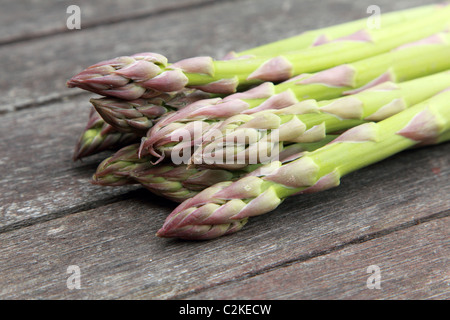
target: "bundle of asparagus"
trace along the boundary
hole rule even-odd
[[[367,28],[365,19],[303,33],[299,35],[238,53],[231,52],[221,60],[205,57],[194,57],[171,63],[162,55],[155,53],[142,53],[101,62],[86,69],[68,81],[68,87],[78,87],[104,96],[90,100],[93,106],[88,123],[75,148],[74,161],[107,149],[120,149],[100,164],[93,176],[93,183],[104,186],[139,184],[150,191],[180,204],[167,218],[157,236],[189,239],[209,239],[236,232],[242,228],[250,217],[273,211],[287,197],[304,193],[316,192],[337,186],[342,176],[412,147],[441,143],[450,139],[450,58],[450,6],[435,5],[384,14],[381,18],[382,28],[374,30]]]

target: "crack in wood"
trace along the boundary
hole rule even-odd
[[[123,194],[94,201],[86,202],[82,204],[60,210],[55,211],[43,216],[41,216],[34,218],[30,218],[2,227],[0,227],[0,234],[18,230],[19,229],[47,222],[56,219],[62,218],[70,215],[84,212],[89,210],[101,208],[101,207],[131,199],[141,197],[144,192],[148,192],[137,186],[136,190],[129,191]]]
[[[0,116],[13,112],[31,108],[41,107],[49,104],[63,101],[66,99],[93,94],[85,91],[72,91],[74,92],[57,93],[37,98],[38,99],[31,99],[27,101],[16,104],[11,104],[4,106],[0,107]]]

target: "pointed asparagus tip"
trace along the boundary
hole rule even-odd
[[[99,139],[96,140],[95,137],[99,135],[100,131],[95,129],[85,129],[80,136],[76,144],[73,152],[72,159],[75,162],[94,153],[96,149],[99,149]]]
[[[78,161],[82,161],[83,156],[84,157],[80,147],[79,144],[77,144],[74,150],[72,157],[72,161],[74,162]]]
[[[73,162],[82,161],[82,157],[81,156],[77,151],[78,150],[75,150],[73,156],[72,155],[72,160]]]
[[[167,237],[166,231],[162,228],[158,230],[155,234],[155,236],[162,238],[163,238]]]
[[[105,118],[105,114],[107,116],[112,116],[111,109],[106,101],[102,99],[97,99],[93,98],[89,100],[91,101],[90,102],[98,113],[103,117],[101,118]]]
[[[164,152],[158,153],[153,147],[152,140],[146,137],[141,138],[141,143],[139,147],[138,153],[138,157],[141,158],[145,156],[154,156],[157,160],[151,163],[156,164],[157,164],[164,160],[165,156]]]
[[[141,140],[141,142],[138,151],[138,158],[141,158],[145,156],[149,153],[147,149],[146,144],[147,138],[143,137]]]
[[[162,238],[177,238],[185,240],[210,240],[216,238],[234,233],[242,229],[245,224],[247,223],[248,219],[247,218],[239,220],[224,224],[198,225],[190,225],[177,229],[172,230],[168,230],[161,228],[155,235]]]
[[[66,86],[69,88],[73,88],[76,87],[76,83],[71,79],[70,79],[66,82]]]
[[[160,78],[160,74],[167,65],[167,60],[164,56],[154,53],[143,53],[135,55],[119,57],[98,63],[87,68],[68,80],[66,84],[69,88],[78,87],[85,90],[107,96],[113,96],[128,100],[136,99],[143,96],[149,91],[153,91],[151,83],[153,79]],[[163,80],[156,80],[157,83],[164,86]],[[147,87],[145,83],[150,82]],[[182,80],[177,79],[179,83]],[[171,72],[172,78],[174,77]]]

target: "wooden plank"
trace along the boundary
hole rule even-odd
[[[73,93],[82,92],[75,89],[67,89],[65,84],[68,79],[93,63],[113,57],[145,51],[152,51],[164,54],[172,61],[199,55],[209,55],[220,58],[230,50],[243,50],[257,45],[287,37],[307,30],[367,16],[367,8],[372,2],[368,0],[349,3],[337,1],[289,1],[279,2],[267,0],[253,1],[247,0],[238,2],[220,2],[213,6],[206,6],[196,10],[178,11],[171,14],[155,16],[150,19],[143,19],[78,30],[36,40],[0,47],[0,61],[2,61],[2,72],[0,76],[0,113],[40,104]],[[424,4],[423,0],[404,0],[395,2],[384,0],[379,3],[383,11],[411,7]]]
[[[156,238],[154,235],[171,209],[168,204],[142,194],[130,199],[0,234],[0,243],[7,244],[0,248],[0,298],[72,298],[76,299],[107,298],[186,298],[191,294],[222,284],[249,278],[275,268],[316,257],[411,227],[419,222],[442,218],[449,213],[448,156],[450,144],[406,152],[346,177],[338,188],[311,195],[290,198],[272,213],[253,218],[240,233],[206,242],[190,242]],[[82,290],[68,290],[66,286],[67,268],[71,265],[80,266],[82,274]],[[433,244],[437,251],[442,242],[442,238],[437,238]],[[430,276],[427,270],[418,269],[422,275]]]
[[[131,0],[126,2],[117,0],[99,0],[95,1],[79,0],[58,0],[60,1],[44,0],[39,1],[31,0],[23,0],[19,1],[9,0],[2,1],[2,9],[0,12],[0,45],[8,44],[40,37],[61,33],[68,32],[66,22],[71,13],[67,13],[67,8],[72,5],[79,6],[81,13],[81,26],[83,29],[100,25],[123,21],[125,20],[142,18],[157,14],[165,13],[176,10],[182,10],[193,6],[195,7],[202,4],[211,4],[214,0]]]
[[[360,244],[351,245],[341,250],[304,261],[284,266],[238,281],[234,281],[188,296],[189,299],[290,299],[294,300],[305,299],[359,299],[419,300],[428,299],[445,300],[450,298],[450,265],[450,217],[431,221]],[[379,279],[377,281],[375,272],[379,272]],[[380,286],[375,288],[376,280]]]

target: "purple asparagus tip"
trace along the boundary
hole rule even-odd
[[[174,230],[170,230],[160,229],[156,234],[156,236],[164,238],[173,238],[173,237],[186,240],[208,240],[220,237],[226,235],[234,233],[242,229],[242,228],[246,223],[248,219],[243,219],[238,221],[227,224],[217,225],[192,225],[184,227]]]
[[[76,161],[88,156],[98,153],[105,150],[118,148],[128,144],[137,142],[140,137],[133,133],[127,133],[119,132],[110,125],[105,122],[96,111],[92,107],[89,117],[89,121],[80,136],[75,147],[73,155],[73,161]]]
[[[89,67],[73,77],[66,83],[69,88],[77,87],[89,91],[105,96],[111,96],[127,100],[132,100],[150,96],[161,89],[166,89],[162,80],[155,80],[160,76],[167,64],[167,59],[162,55],[155,53],[141,53],[136,55],[119,57],[98,63]]]
[[[231,218],[235,213],[236,209],[235,202],[230,201],[227,205],[220,206],[224,202],[218,199],[219,203],[210,203],[211,199],[220,191],[224,190],[232,183],[229,181],[225,181],[216,184],[204,190],[193,197],[183,202],[167,217],[165,222],[156,235],[160,237],[172,237],[189,240],[204,240],[211,239],[230,234],[239,231],[247,222],[248,218],[238,219]]]
[[[99,99],[91,99],[90,101],[94,106],[97,111],[105,121],[121,132],[132,132],[144,137],[146,133],[153,125],[153,120],[161,116],[167,112],[167,108],[160,105],[153,104],[150,100],[145,99],[141,99],[126,101],[120,99],[110,98],[103,98]]]

